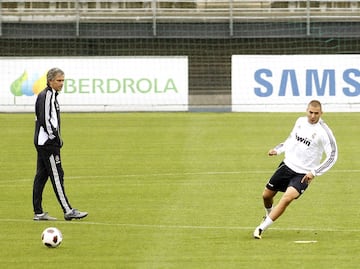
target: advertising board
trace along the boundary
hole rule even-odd
[[[300,112],[306,110],[306,104],[313,99],[317,99],[323,103],[326,111],[341,112],[360,112],[360,55],[232,55],[232,111],[286,112],[287,111]]]
[[[58,97],[62,111],[188,111],[188,57],[147,57],[74,57],[64,58],[60,57],[54,58],[0,58],[0,112],[24,112],[33,111],[37,94],[46,87],[46,72],[53,67],[57,67],[65,71],[65,82],[61,93]]]

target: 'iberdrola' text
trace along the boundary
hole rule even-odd
[[[64,85],[64,93],[71,94],[93,94],[97,93],[110,94],[120,93],[127,94],[138,94],[157,93],[162,94],[170,92],[174,93],[178,93],[178,90],[173,79],[170,78],[166,80],[160,80],[156,78],[152,79],[146,78],[135,79],[129,78],[118,79],[110,78],[108,79],[66,79]]]

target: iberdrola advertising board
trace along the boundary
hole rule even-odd
[[[147,57],[107,57],[31,58],[0,58],[0,112],[22,112],[33,111],[37,94],[45,88],[47,80],[46,75],[50,68],[57,67],[63,70],[65,74],[64,86],[58,98],[63,111],[188,111],[188,57]]]

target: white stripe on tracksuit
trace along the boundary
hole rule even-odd
[[[62,185],[61,186],[60,177],[57,168],[55,159],[53,153],[49,158],[49,159],[51,166],[52,174],[53,174],[56,191],[58,195],[60,201],[65,210],[65,212],[68,212],[72,210],[66,200]]]

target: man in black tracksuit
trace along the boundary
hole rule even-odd
[[[42,196],[45,185],[49,177],[50,177],[54,191],[64,213],[65,220],[80,219],[85,217],[89,214],[86,212],[82,212],[72,208],[65,193],[64,186],[64,172],[61,163],[61,159],[60,150],[63,144],[60,133],[60,108],[57,100],[57,96],[64,84],[64,72],[58,68],[51,68],[47,74],[47,87],[38,95],[35,106],[36,120],[35,127],[34,142],[37,152],[37,171],[34,179],[33,190],[33,196],[34,220],[56,220],[56,218],[50,216],[47,212],[43,212],[42,203]]]

